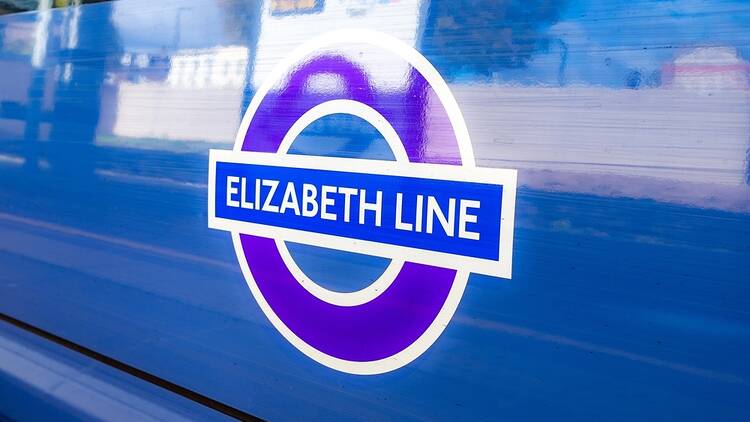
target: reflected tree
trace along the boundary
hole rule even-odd
[[[469,0],[460,2],[448,1],[434,1],[428,6],[427,17],[422,42],[422,51],[447,79],[454,79],[463,75],[479,76],[484,75],[488,77],[502,68],[524,67],[536,51],[545,51],[554,40],[546,34],[546,30],[558,20],[568,1],[542,0]]]

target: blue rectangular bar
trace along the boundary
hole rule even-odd
[[[215,216],[219,218],[336,236],[489,260],[498,260],[503,186],[495,184],[313,169],[237,163],[216,162],[215,183]]]

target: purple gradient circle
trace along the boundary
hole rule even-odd
[[[415,343],[431,326],[445,305],[456,278],[457,270],[406,262],[390,286],[381,294],[369,302],[355,306],[341,306],[328,303],[313,295],[296,280],[283,261],[274,240],[247,234],[239,234],[242,253],[259,291],[269,306],[286,327],[307,345],[333,358],[355,362],[371,362],[391,357]],[[284,84],[264,97],[252,119],[244,136],[243,151],[276,153],[286,132],[308,110],[325,101],[340,99],[359,101],[377,110],[390,122],[402,140],[410,162],[423,162],[461,165],[458,143],[444,107],[428,82],[421,73],[412,67],[401,90],[379,91],[374,89],[365,71],[343,57],[328,54],[318,56],[295,67]],[[318,74],[336,74],[346,83],[346,92],[331,92],[323,94],[309,94],[305,88],[311,77]]]

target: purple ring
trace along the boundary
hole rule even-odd
[[[457,274],[457,270],[406,262],[390,286],[372,301],[356,306],[341,306],[328,303],[311,294],[296,280],[283,261],[274,239],[240,233],[242,253],[259,291],[272,310],[289,330],[311,347],[331,357],[352,362],[369,362],[388,358],[402,351],[417,341],[434,322],[447,301]],[[296,67],[283,86],[264,97],[245,132],[242,150],[276,153],[286,132],[305,112],[321,102],[337,99],[348,99],[362,102],[380,112],[392,125],[402,140],[410,162],[422,162],[461,165],[458,142],[451,127],[446,110],[423,75],[412,67],[404,91],[396,93],[376,93],[363,69],[340,56],[321,55]],[[315,74],[337,74],[346,84],[347,92],[315,95],[305,93],[305,84]]]

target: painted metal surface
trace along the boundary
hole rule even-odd
[[[750,414],[750,313],[750,194],[748,164],[750,140],[749,36],[750,8],[745,2],[424,1],[241,2],[237,1],[149,2],[135,0],[0,17],[0,311],[252,414],[269,419],[495,419],[516,420],[747,419]],[[231,238],[206,226],[208,149],[230,149],[245,108],[275,64],[306,40],[330,30],[362,27],[384,31],[421,51],[448,83],[466,122],[478,166],[519,169],[512,280],[472,275],[453,319],[431,349],[405,367],[383,375],[358,376],[336,372],[305,357],[275,330],[254,301],[237,264]],[[290,153],[358,158],[395,159],[375,129],[358,120],[335,114],[307,127],[292,145]],[[383,259],[289,243],[289,251],[307,276],[328,289],[344,292],[363,289],[389,266]],[[365,50],[327,52],[328,69],[347,65],[329,57],[354,55],[361,71],[374,81],[368,93],[407,117],[427,101],[396,60]],[[277,116],[261,134],[306,106],[305,98],[350,92],[350,84],[329,70],[309,76],[294,95],[276,97]],[[417,117],[393,124],[413,128],[416,137],[445,130]],[[430,161],[455,160],[452,149],[428,148]]]
[[[187,399],[173,395],[154,385],[134,378],[99,362],[94,362],[82,355],[54,344],[33,334],[1,322],[0,327],[0,420],[41,420],[69,421],[92,420],[186,421],[197,420],[231,420],[219,413]]]

